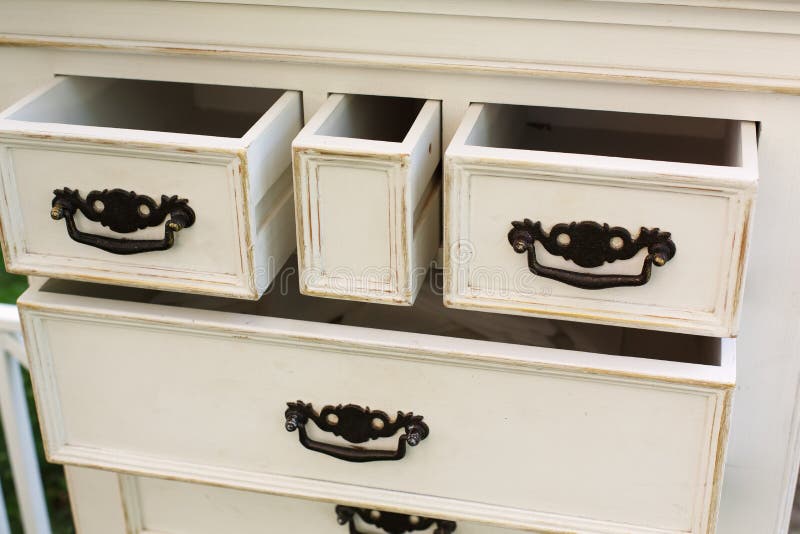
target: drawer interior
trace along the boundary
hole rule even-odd
[[[313,134],[326,136],[363,139],[372,141],[403,142],[416,120],[426,101],[422,99],[346,94]]]
[[[429,274],[414,305],[406,307],[311,297],[299,294],[296,257],[292,257],[259,301],[248,301],[81,283],[65,280],[51,279],[41,288],[41,292],[49,292],[182,307],[387,330],[569,350],[715,366],[721,366],[721,344],[718,338],[628,328],[444,308],[442,301],[442,271],[434,270]]]
[[[46,89],[6,113],[1,117],[17,121],[142,130],[234,138],[242,138],[258,120],[283,94],[283,90],[181,83],[86,77],[60,77]]]
[[[559,108],[495,104],[485,104],[466,140],[466,145],[511,149],[591,155],[733,167],[743,166],[741,135],[738,121],[719,119]]]

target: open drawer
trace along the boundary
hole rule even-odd
[[[294,250],[290,142],[302,126],[300,94],[296,92],[267,89],[78,77],[59,77],[0,114],[0,175],[3,193],[0,202],[4,255],[8,270],[18,273],[254,299],[267,288],[276,272]]]
[[[746,267],[748,238],[758,177],[755,123],[726,120],[488,104],[472,104],[445,155],[445,301],[447,306],[720,336],[736,335]]]
[[[446,309],[427,282],[411,308],[312,298],[287,289],[296,286],[289,270],[269,297],[255,303],[53,280],[24,294],[19,303],[48,458],[52,461],[451,519],[550,532],[661,533],[713,533],[735,377],[734,340]]]
[[[433,100],[334,93],[293,141],[295,195],[301,291],[308,295],[405,305],[413,303],[440,244],[440,173],[435,173],[441,158],[441,103]]]

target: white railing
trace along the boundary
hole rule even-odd
[[[0,304],[0,351],[2,355],[0,362],[0,416],[12,472],[15,490],[25,534],[51,534],[51,530],[42,483],[29,413],[22,371],[22,367],[27,367],[28,363],[21,335],[20,323],[16,306],[4,304]],[[11,534],[5,503],[0,492],[0,534]]]

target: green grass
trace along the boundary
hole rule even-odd
[[[28,375],[24,372],[28,405],[36,443],[42,477],[53,534],[75,534],[62,466],[47,463],[44,456],[40,431],[35,411],[32,390]],[[1,431],[0,434],[0,478],[12,533],[22,533],[23,529],[17,499],[14,488],[7,447]],[[27,287],[27,281],[25,277],[6,273],[0,260],[0,303],[15,303],[18,297]]]
[[[26,277],[22,276],[14,275],[7,273],[4,268],[4,263],[0,262],[0,303],[15,303],[18,297],[28,286]]]

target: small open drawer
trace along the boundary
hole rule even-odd
[[[330,97],[293,142],[297,239],[302,292],[309,295],[407,305],[412,304],[431,261],[438,250],[440,235],[440,181],[435,171],[441,160],[441,102],[405,98],[335,94]]]
[[[0,174],[3,193],[0,203],[4,255],[8,270],[19,273],[254,299],[266,289],[275,273],[294,249],[290,142],[302,125],[300,94],[290,91],[177,83],[78,77],[59,77],[0,114]]]
[[[445,155],[445,301],[448,306],[721,336],[736,335],[746,267],[748,238],[758,177],[756,124],[742,121],[489,104],[472,104]]]
[[[476,521],[535,532],[627,534],[706,534],[714,531],[735,377],[735,340],[444,308],[435,280],[427,279],[412,308],[298,295],[294,265],[288,264],[264,299],[254,302],[53,280],[26,292],[19,304],[48,458],[52,461],[467,522]]]

